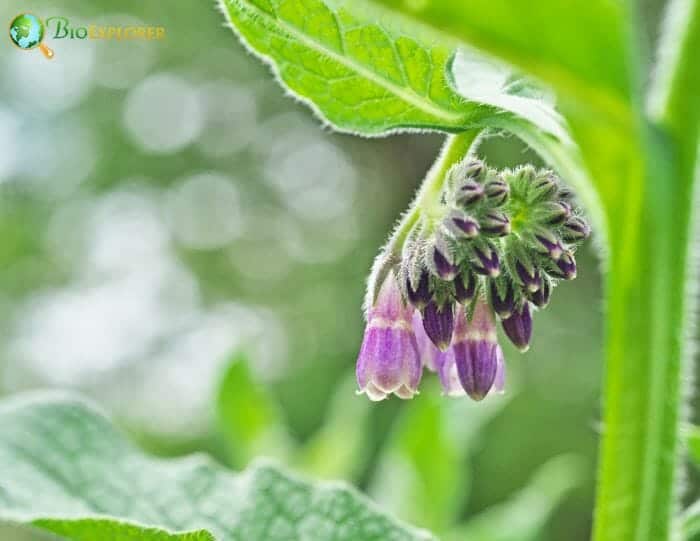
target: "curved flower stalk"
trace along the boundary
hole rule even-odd
[[[433,201],[422,201],[408,231],[397,238],[404,243],[399,248],[394,241],[380,254],[369,282],[366,331],[357,365],[359,389],[373,400],[380,400],[393,393],[402,398],[412,398],[416,393],[422,367],[437,373],[445,394],[481,400],[493,390],[503,391],[506,366],[495,328],[499,320],[507,337],[521,353],[529,349],[533,328],[533,311],[546,307],[556,284],[576,278],[575,250],[590,235],[590,229],[576,205],[572,193],[551,170],[537,170],[530,166],[498,171],[468,156],[460,161],[452,156],[455,162],[444,174],[443,182]],[[382,282],[375,300],[374,290]]]

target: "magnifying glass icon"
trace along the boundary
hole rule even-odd
[[[30,50],[38,47],[47,59],[51,59],[54,55],[54,51],[42,43],[45,33],[45,28],[43,23],[39,18],[32,14],[25,13],[17,15],[10,24],[9,31],[10,38],[14,45],[23,50]]]

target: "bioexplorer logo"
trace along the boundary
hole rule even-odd
[[[59,16],[50,17],[44,22],[33,14],[26,13],[17,15],[10,23],[9,32],[10,39],[14,45],[23,50],[31,50],[38,47],[47,59],[53,58],[54,51],[42,42],[47,35],[52,39],[59,40],[63,39],[80,40],[90,39],[105,40],[161,40],[165,38],[167,32],[163,26],[107,25],[90,24],[86,26],[73,25],[68,18]]]
[[[45,36],[45,28],[43,23],[39,18],[32,14],[19,14],[11,21],[9,29],[9,35],[12,42],[18,47],[23,50],[30,50],[38,47],[47,59],[53,58],[54,54],[53,50],[42,43]]]

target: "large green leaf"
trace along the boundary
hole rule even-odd
[[[349,541],[413,541],[432,539],[428,534],[407,527],[382,513],[350,487],[340,483],[312,484],[289,475],[270,465],[257,465],[239,474],[234,474],[200,456],[168,461],[146,457],[129,444],[97,410],[78,399],[62,396],[38,394],[11,399],[0,406],[0,464],[4,465],[0,483],[0,520],[40,527],[70,538],[89,540],[111,538],[120,539],[208,541],[212,536],[219,540],[269,541],[291,539]]]
[[[478,125],[489,125],[489,119],[507,114],[515,114],[533,122],[541,129],[560,137],[564,137],[564,130],[552,108],[534,96],[524,97],[514,79],[502,80],[503,68],[498,66],[497,86],[492,84],[484,94],[484,80],[494,81],[495,65],[474,52],[470,53],[470,80],[482,82],[474,92],[456,92],[448,82],[448,69],[456,42],[407,19],[400,19],[374,7],[363,0],[221,0],[221,6],[233,29],[247,47],[271,65],[278,79],[292,94],[312,107],[319,116],[338,130],[365,135],[381,135],[407,128],[432,129],[456,132]]]

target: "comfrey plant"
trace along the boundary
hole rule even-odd
[[[397,302],[408,297],[407,275],[413,292],[420,292],[420,264],[406,258],[418,249],[431,276],[428,286],[431,302],[421,309],[431,333],[444,348],[450,288],[441,285],[467,258],[473,271],[504,267],[514,284],[520,277],[513,265],[517,250],[493,250],[494,238],[482,233],[463,251],[450,244],[455,235],[432,236],[446,215],[442,205],[449,170],[471,153],[478,138],[497,131],[520,138],[575,190],[600,240],[605,282],[605,364],[603,413],[594,536],[595,541],[662,541],[680,538],[683,521],[678,517],[682,436],[682,414],[691,349],[687,334],[695,299],[695,267],[691,249],[700,122],[700,0],[669,0],[655,55],[649,35],[648,3],[631,0],[539,0],[533,3],[514,0],[374,0],[220,0],[229,23],[247,47],[267,62],[285,88],[336,130],[364,136],[382,136],[404,130],[432,130],[451,134],[445,148],[383,253],[371,284],[374,295],[367,304],[369,330],[360,358],[360,385],[377,399],[388,390],[407,396],[413,393],[418,379],[408,307]],[[550,262],[540,272],[545,295],[544,279],[573,274],[573,260],[563,246],[559,259],[552,237],[529,239],[527,247],[551,245]],[[395,355],[394,339],[409,352],[382,366],[376,362],[382,349]],[[480,279],[482,297],[493,304],[492,277]],[[507,282],[494,282],[498,301],[507,296]],[[527,334],[522,315],[509,334]],[[513,231],[519,231],[519,214],[507,216]],[[489,386],[491,368],[478,393]],[[496,218],[488,225],[508,228]],[[471,235],[470,222],[464,221],[465,235]],[[461,343],[461,333],[453,333],[454,344]],[[399,384],[386,374],[400,373]],[[468,277],[460,275],[461,285],[469,286]],[[476,389],[470,378],[463,378],[469,388]],[[436,249],[445,260],[435,261]],[[696,514],[691,507],[686,523]]]
[[[503,354],[496,335],[496,317],[500,320],[505,334],[520,351],[529,349],[532,330],[532,311],[547,306],[553,289],[559,280],[573,280],[576,276],[575,249],[591,232],[573,202],[573,195],[550,170],[535,170],[531,165],[500,172],[486,166],[483,162],[468,157],[448,170],[444,187],[434,207],[420,216],[404,236],[400,228],[396,236],[404,239],[402,248],[397,250],[398,239],[393,239],[379,256],[370,277],[366,302],[367,325],[357,364],[357,378],[361,391],[372,400],[382,400],[392,393],[401,398],[412,398],[417,391],[423,367],[438,373],[445,395],[453,396],[468,395],[475,400],[481,400],[492,390],[503,391],[505,372]]]

